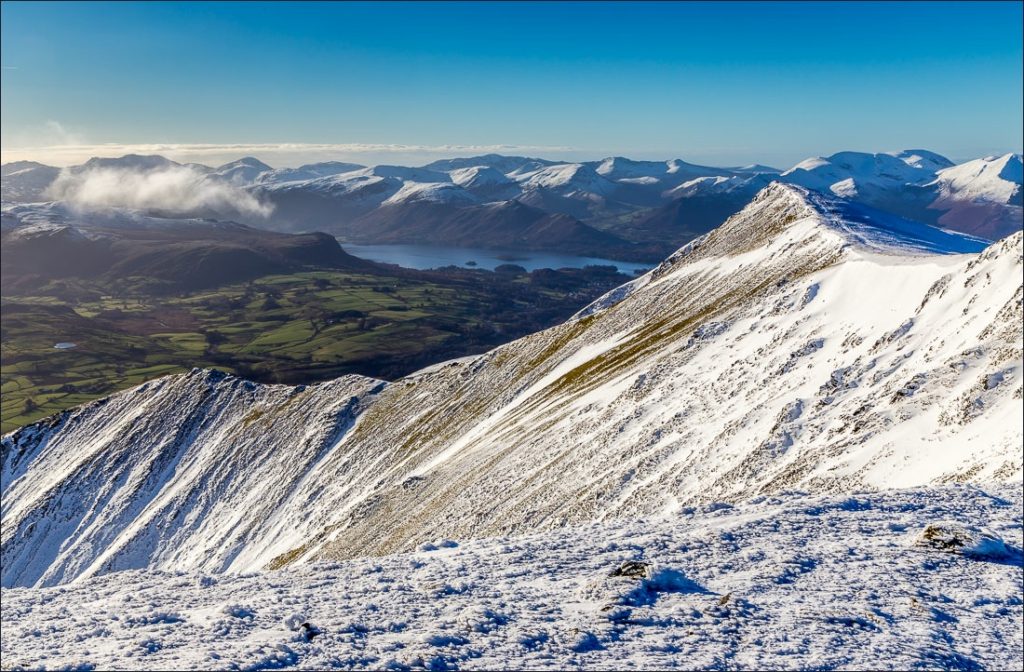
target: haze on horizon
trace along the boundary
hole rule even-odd
[[[418,165],[440,157],[498,152],[574,160],[623,155],[638,159],[679,159],[712,165],[768,164],[784,169],[804,158],[844,150],[879,151],[922,147],[958,160],[1021,151],[1024,123],[1022,3],[931,3],[541,4],[189,3],[3,3],[2,10],[2,161],[32,159],[56,165],[75,164],[95,155],[155,152],[176,160],[218,164],[250,153],[275,166],[327,160]]]

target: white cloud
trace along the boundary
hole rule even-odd
[[[237,213],[247,215],[268,216],[272,210],[272,206],[262,203],[250,193],[223,181],[209,178],[200,171],[188,166],[170,166],[152,170],[144,170],[116,167],[98,167],[79,171],[63,170],[48,190],[48,197],[65,201],[77,208],[87,210],[120,207],[145,210],[155,210],[175,214],[194,214],[215,213],[226,215]]]

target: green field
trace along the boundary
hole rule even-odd
[[[59,411],[163,375],[201,367],[214,367],[264,382],[309,383],[352,372],[392,379],[433,362],[481,351],[562,320],[590,300],[623,280],[622,276],[594,270],[505,275],[480,271],[397,274],[393,277],[322,271],[263,277],[259,280],[190,294],[156,297],[118,287],[76,287],[72,294],[46,290],[31,296],[4,296],[0,302],[0,392],[3,433]],[[75,342],[73,350],[54,349],[57,342]]]

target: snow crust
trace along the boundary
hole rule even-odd
[[[236,575],[133,571],[98,577],[55,589],[3,589],[2,642],[5,669],[653,669],[1022,669],[1021,488],[942,487],[822,497],[793,491],[736,502],[674,508],[655,518],[595,523],[521,537],[431,542],[418,552]],[[985,526],[1007,551],[998,558],[955,553],[914,543],[920,533],[938,521],[965,526]]]

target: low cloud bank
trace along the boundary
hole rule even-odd
[[[267,217],[273,210],[272,205],[262,202],[252,194],[227,182],[213,178],[190,166],[169,166],[150,170],[113,167],[98,167],[77,171],[63,170],[48,189],[48,196],[56,200],[64,200],[74,207],[82,209],[99,209],[113,207],[122,207],[143,210],[154,210],[181,215],[238,214]]]

